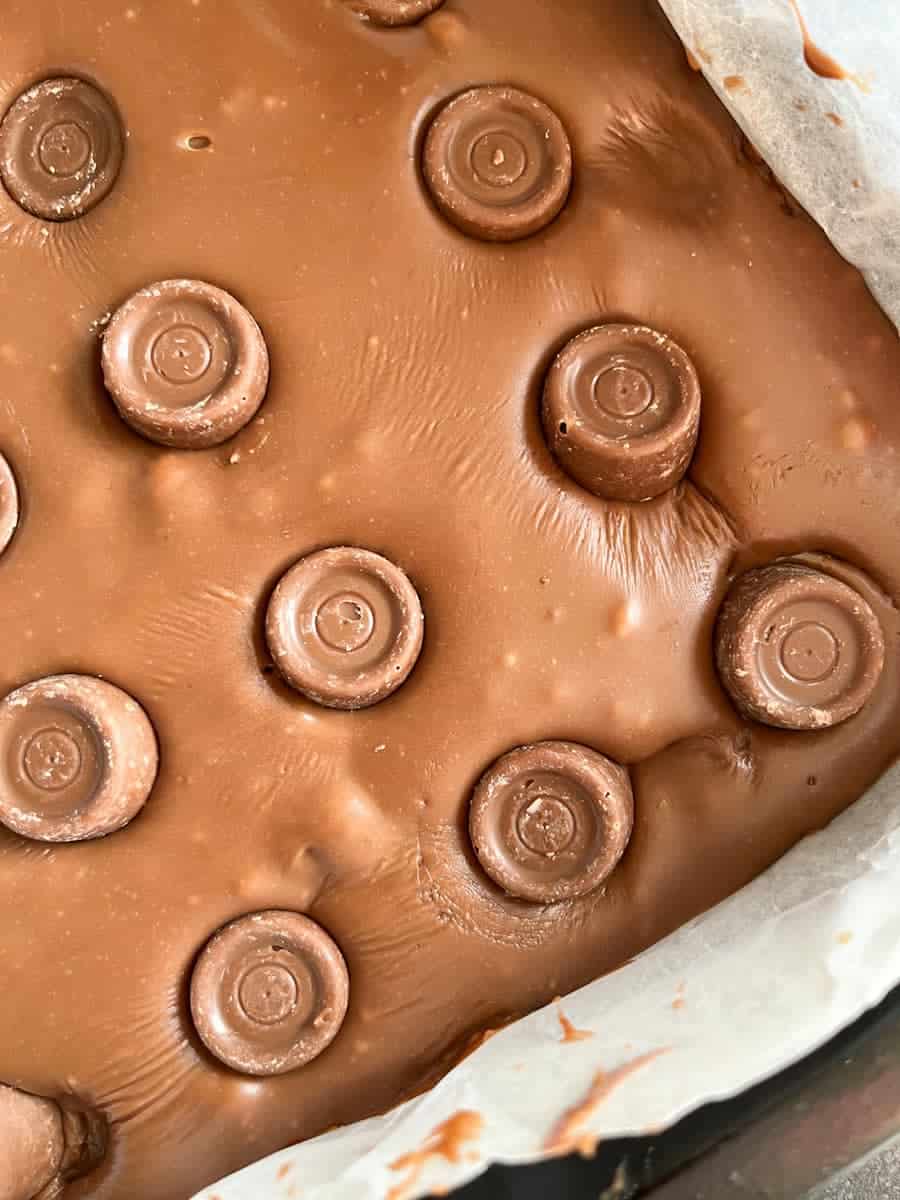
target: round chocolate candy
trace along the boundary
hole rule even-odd
[[[193,971],[190,990],[191,1011],[197,1032],[210,1052],[234,1070],[253,1075],[268,1076],[289,1072],[313,1060],[333,1041],[341,1026],[348,1006],[349,978],[344,958],[334,941],[320,926],[306,916],[291,911],[271,910],[240,917],[216,933],[202,950]]]
[[[138,703],[115,685],[93,677],[70,674],[42,678],[18,688],[0,701],[0,822],[23,837],[50,842],[71,842],[104,836],[125,826],[142,808],[154,783],[158,761],[157,743],[150,721]]]
[[[716,660],[721,681],[738,709],[747,717],[775,727],[799,730],[823,729],[845,720],[863,708],[879,680],[884,663],[885,647],[883,631],[870,605],[854,588],[836,577],[800,561],[785,560],[744,573],[732,584],[718,617],[716,633]]]
[[[0,452],[0,555],[4,551],[10,542],[17,526],[19,518],[19,499],[16,481],[8,462]]]
[[[687,354],[667,336],[644,326],[610,324],[589,329],[572,339],[559,353],[550,368],[544,388],[542,415],[546,439],[560,466],[588,491],[610,500],[642,501],[655,497],[676,484],[684,476],[696,443],[700,416],[700,388],[696,372]]]
[[[610,875],[625,851],[633,826],[633,795],[626,769],[588,747],[568,742],[547,741],[514,749],[497,760],[482,777],[473,793],[469,815],[470,838],[479,861],[488,875],[509,894],[534,903],[550,903],[584,896],[597,888]]]
[[[572,158],[569,140],[559,119],[543,102],[522,91],[507,86],[483,86],[468,90],[446,104],[431,124],[426,137],[423,156],[423,176],[436,205],[446,219],[471,236],[490,241],[506,242],[524,238],[541,230],[556,218],[568,198],[572,177]]]
[[[372,551],[341,546],[312,553],[290,568],[275,588],[267,612],[266,637],[275,665],[290,685],[314,701],[332,708],[357,709],[373,705],[393,693],[407,679],[422,649],[424,618],[418,595],[402,569]]]
[[[414,24],[443,5],[444,0],[346,0],[350,8],[364,19],[380,26],[393,27]]]
[[[61,1111],[56,1103],[0,1084],[0,1200],[35,1200],[58,1175],[66,1148]]]
[[[63,221],[83,216],[106,196],[117,179],[125,144],[120,120],[110,100],[97,87],[79,78],[51,78],[35,84],[16,99],[0,123],[0,176],[9,195],[26,211],[44,220]]]
[[[103,336],[102,365],[105,384],[124,420],[139,433],[155,443],[189,450],[218,445],[242,429],[258,411],[266,392],[269,370],[267,347],[256,321],[236,299],[216,286],[194,280],[174,279],[153,284],[137,292],[116,311]]]

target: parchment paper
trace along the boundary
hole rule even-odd
[[[495,1035],[426,1095],[387,1114],[279,1153],[205,1190],[203,1200],[405,1200],[461,1184],[495,1161],[528,1161],[554,1149],[590,1148],[593,1139],[659,1130],[706,1101],[734,1094],[809,1052],[878,1001],[900,978],[900,777],[899,766],[826,830],[799,845],[756,881],[615,973]],[[663,7],[713,86],[781,180],[823,227],[842,254],[863,270],[873,292],[895,323],[900,325],[900,3],[883,0],[799,0],[812,39],[858,81],[821,79],[805,66],[798,18],[789,0],[662,0]],[[560,1014],[585,1036],[565,1041]]]
[[[714,89],[783,183],[821,225],[842,255],[862,270],[875,297],[900,328],[900,5],[894,0],[796,0],[813,42],[837,61],[853,80],[820,79],[805,66],[798,14],[790,0],[661,0],[662,6]]]

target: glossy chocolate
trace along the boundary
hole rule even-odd
[[[268,1152],[386,1108],[435,1080],[473,1036],[614,968],[737,888],[856,799],[900,749],[900,402],[900,343],[860,279],[764,172],[650,0],[449,0],[413,24],[384,28],[340,0],[231,0],[111,6],[103,0],[5,0],[0,48],[0,113],[38,80],[57,75],[92,81],[113,104],[128,139],[120,170],[104,201],[70,222],[39,221],[0,188],[0,450],[16,475],[20,521],[0,560],[0,697],[32,681],[69,674],[112,682],[147,713],[159,745],[158,773],[141,812],[112,835],[68,844],[39,842],[0,824],[0,1081],[95,1114],[110,1132],[104,1159],[66,1185],[65,1200],[178,1200]],[[884,634],[885,667],[856,716],[817,730],[779,729],[743,716],[716,670],[716,621],[731,586],[748,571],[798,556],[862,596]],[[703,392],[699,437],[682,479],[644,503],[598,497],[560,467],[542,431],[542,401],[554,358],[580,333],[614,324],[653,330],[684,350]],[[261,406],[219,446],[163,445],[128,426],[102,380],[119,308],[155,281],[200,280],[234,297],[262,331],[272,370]],[[628,771],[635,819],[625,854],[597,888],[550,904],[510,894],[483,869],[468,832],[472,797],[484,772],[512,749],[552,741],[572,742]],[[339,946],[349,975],[349,1007],[332,1043],[301,1067],[253,1078],[208,1050],[190,1013],[191,978],[207,944],[233,921],[271,910],[307,916]],[[289,684],[267,641],[267,612],[281,580],[312,554],[339,547],[362,547],[401,570],[419,599],[425,634],[414,669],[385,701],[352,710],[331,709]],[[531,235],[501,244],[464,232],[440,210],[422,174],[428,131],[455,98],[482,87],[517,88],[556,114],[572,152],[572,183],[557,216]],[[338,662],[354,656],[369,623],[339,596],[321,615]],[[166,372],[194,374],[207,356],[195,335],[172,334],[158,352]],[[525,837],[554,846],[566,835],[566,815],[543,805],[525,821]],[[69,761],[51,740],[30,755],[39,778]],[[253,983],[263,1008],[292,993],[264,972]]]

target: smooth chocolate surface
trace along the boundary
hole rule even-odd
[[[606,972],[740,886],[858,797],[900,748],[899,343],[860,279],[765,172],[649,0],[449,0],[438,7],[331,0],[6,1],[0,45],[0,112],[46,78],[82,79],[107,98],[124,135],[122,162],[104,198],[68,220],[41,219],[12,183],[0,190],[0,450],[17,483],[19,521],[0,558],[0,697],[49,676],[89,677],[116,686],[145,713],[158,745],[158,770],[140,812],[110,835],[55,845],[0,826],[0,1081],[108,1126],[106,1156],[66,1187],[66,1200],[175,1200],[269,1151],[390,1106],[436,1078],[473,1035]],[[787,556],[828,572],[865,599],[884,638],[884,669],[857,715],[815,730],[778,729],[742,716],[716,671],[716,619],[733,580]],[[544,435],[542,404],[553,359],[580,333],[613,324],[653,330],[681,348],[695,369],[702,402],[698,440],[681,482],[644,503],[603,500],[562,469]],[[507,752],[550,740],[580,745],[628,771],[635,815],[628,847],[600,888],[548,905],[508,894],[481,866],[468,834],[472,796],[482,775]],[[253,320],[265,345],[268,377],[254,415],[220,442],[159,444],[129,425],[113,363],[128,299],[171,279],[220,289]],[[284,1074],[254,1077],[208,1050],[190,983],[216,933],[243,917],[273,912],[305,915],[338,946],[350,979],[346,1016],[318,1055]],[[267,639],[267,614],[280,579],[319,550],[365,548],[402,571],[420,602],[425,640],[404,682],[379,703],[343,712],[286,683]],[[428,133],[455,98],[485,87],[517,90],[545,105],[566,133],[573,175],[561,209],[535,233],[499,244],[449,218],[425,177]],[[153,389],[211,375],[218,339],[197,318],[174,320],[137,360]],[[342,584],[315,608],[315,627],[351,656],[369,626]],[[247,987],[256,1014],[290,1009],[292,985],[267,962]],[[36,169],[33,145],[0,128],[5,178]],[[43,737],[28,759],[38,777],[66,775],[68,747]],[[501,125],[485,159],[506,198],[503,170],[523,137]],[[49,163],[77,159],[77,133],[52,134]],[[560,841],[559,821],[536,811],[527,838]],[[217,392],[202,384],[180,411],[193,412]],[[12,493],[0,476],[0,514]]]

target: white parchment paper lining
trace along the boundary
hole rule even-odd
[[[426,1095],[388,1114],[326,1135],[249,1167],[201,1193],[206,1200],[407,1200],[462,1183],[493,1162],[537,1159],[562,1114],[584,1098],[601,1071],[611,1073],[656,1051],[664,1052],[625,1072],[583,1121],[583,1131],[609,1138],[663,1128],[708,1100],[732,1095],[806,1054],[881,999],[900,979],[900,779],[899,766],[826,830],[804,841],[756,881],[624,967],[567,998],[561,1008],[577,1028],[594,1033],[590,1039],[564,1043],[556,1006],[537,1012],[492,1038]],[[800,0],[813,40],[863,83],[820,79],[804,65],[799,24],[789,0],[660,0],[720,96],[776,173],[821,225],[844,256],[862,269],[875,296],[900,326],[900,6],[892,0],[852,0]],[[423,1157],[420,1174],[390,1166],[399,1158],[436,1142],[432,1131],[461,1111],[478,1114],[453,1163],[438,1153]],[[721,81],[740,76],[744,85],[728,89]]]

